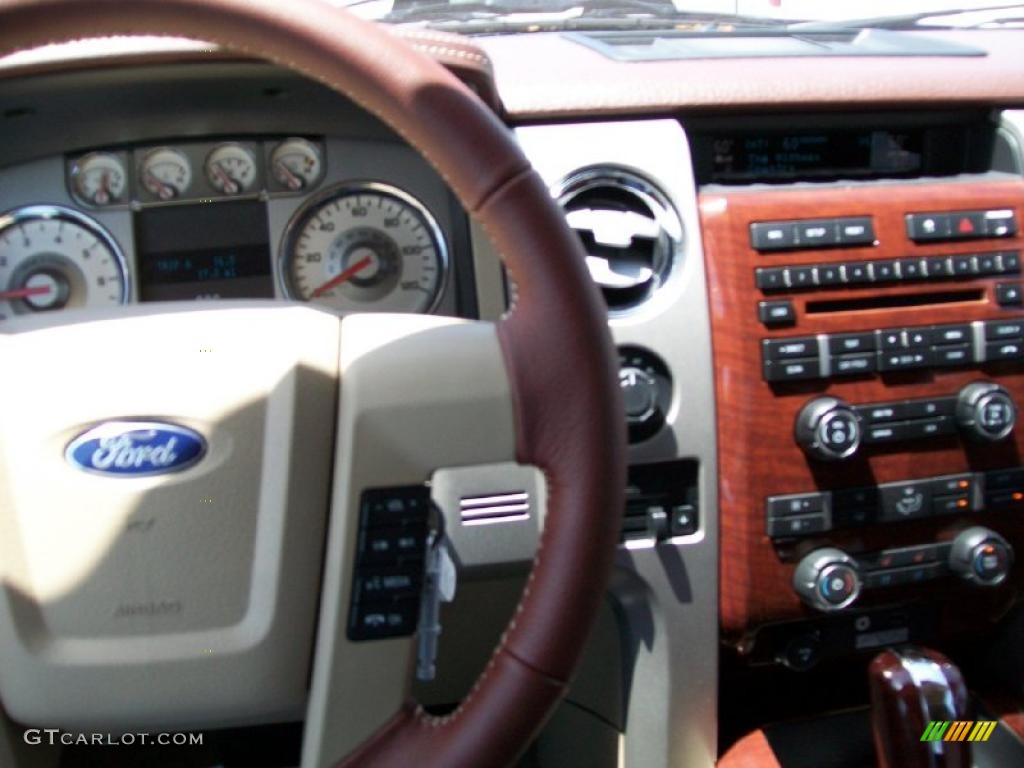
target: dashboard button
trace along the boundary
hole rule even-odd
[[[797,222],[797,240],[799,247],[804,248],[824,247],[838,244],[837,221],[830,219],[821,220],[810,220]]]
[[[940,366],[944,367],[968,364],[973,360],[972,350],[970,345],[962,345],[934,347],[932,353],[932,364],[936,366]]]
[[[785,270],[787,286],[796,289],[813,288],[815,284],[814,267],[808,266],[806,267],[789,267]]]
[[[820,493],[808,493],[767,497],[766,502],[766,510],[769,518],[789,517],[820,513],[825,510],[825,495]]]
[[[866,262],[849,262],[842,265],[844,281],[848,284],[856,285],[861,284],[866,284],[870,282],[870,274]]]
[[[985,361],[991,362],[1000,361],[1011,361],[1024,359],[1024,343],[1020,340],[1008,340],[999,342],[990,342],[985,345]]]
[[[415,631],[419,614],[419,599],[408,599],[390,602],[355,604],[351,613],[347,635],[352,641],[370,640],[410,635]]]
[[[864,354],[844,355],[833,357],[831,361],[831,370],[832,374],[837,376],[846,375],[854,375],[875,372],[877,365],[877,356],[873,353],[862,353]]]
[[[797,244],[797,222],[762,222],[750,224],[750,241],[752,246],[759,251],[771,251],[795,248]]]
[[[931,343],[937,345],[952,345],[969,344],[972,338],[971,327],[967,324],[936,326],[932,328],[932,336]]]
[[[993,490],[1024,489],[1024,468],[1012,468],[1008,469],[994,470],[985,473],[985,485],[986,491]]]
[[[1017,225],[1015,215],[1013,209],[998,209],[984,211],[985,234],[990,237],[1009,237],[1015,235],[1017,231]]]
[[[792,301],[788,299],[782,300],[770,301],[760,301],[758,304],[758,315],[760,320],[765,326],[772,327],[777,327],[795,324],[796,319],[795,309]]]
[[[940,256],[938,257],[930,257],[925,259],[924,263],[926,271],[926,276],[930,279],[940,279],[952,277],[954,273],[948,257]]]
[[[950,237],[954,239],[965,239],[986,236],[986,226],[984,213],[979,211],[963,211],[949,214]]]
[[[906,219],[907,234],[910,239],[916,241],[928,241],[948,239],[950,235],[950,223],[948,215],[943,213],[924,213],[920,214],[907,214]]]
[[[872,244],[875,240],[872,218],[868,217],[845,217],[837,220],[838,242],[845,245]]]
[[[358,602],[379,601],[416,595],[421,585],[423,569],[422,564],[414,567],[385,569],[377,572],[360,570],[356,576],[353,599]]]
[[[904,281],[913,281],[920,280],[926,277],[927,273],[922,259],[916,258],[906,258],[898,261],[900,273],[900,279]]]
[[[797,358],[808,358],[818,355],[818,343],[815,337],[771,339],[762,340],[762,355],[769,360],[783,360]]]
[[[866,332],[864,333],[857,333],[833,335],[829,337],[829,350],[833,355],[872,351],[875,349],[875,337],[873,332]]]
[[[986,340],[996,340],[1018,338],[1024,337],[1024,321],[991,321],[985,324],[985,336]]]
[[[780,382],[804,380],[818,378],[822,375],[818,358],[812,359],[777,361],[765,361],[763,365],[763,377],[766,382]]]
[[[818,285],[825,286],[841,284],[843,280],[841,269],[841,265],[834,264],[817,265],[817,271]]]
[[[775,538],[790,536],[803,536],[826,531],[828,527],[824,513],[805,516],[769,519],[766,526],[768,536]]]
[[[932,479],[931,484],[933,494],[937,496],[950,495],[970,494],[974,487],[974,479],[972,474],[962,474],[958,475]]]
[[[956,514],[970,511],[970,500],[969,496],[963,495],[957,496],[949,496],[934,498],[932,505],[933,514],[939,515],[948,514]]]
[[[978,275],[990,275],[999,274],[1002,270],[999,261],[997,253],[980,253],[975,256]]]
[[[755,282],[757,287],[763,291],[768,292],[785,290],[787,287],[784,268],[779,267],[775,268],[757,268],[755,271]]]
[[[956,255],[950,257],[950,261],[953,275],[957,277],[962,277],[974,274],[976,272],[974,259],[973,255]]]
[[[957,430],[953,418],[943,416],[926,419],[914,420],[906,424],[905,439],[920,439],[954,434]]]
[[[997,303],[1001,306],[1006,307],[1017,307],[1024,304],[1021,287],[1020,283],[1000,283],[995,285],[995,294]]]
[[[905,520],[923,517],[930,515],[931,492],[928,483],[911,482],[891,484],[880,486],[881,504],[879,519],[884,522]]]
[[[905,338],[905,347],[913,349],[928,346],[931,340],[931,333],[929,328],[909,328],[904,330]]]
[[[885,372],[912,370],[928,367],[931,363],[932,355],[931,351],[926,349],[919,350],[897,351],[887,351],[879,353],[878,370]]]
[[[911,400],[904,402],[902,411],[907,419],[927,418],[938,416],[951,416],[955,415],[956,397],[945,397],[943,398]]]
[[[898,442],[907,439],[908,433],[908,422],[902,421],[900,422],[888,422],[870,426],[865,431],[864,439],[866,443],[871,444]]]
[[[902,329],[885,329],[877,331],[878,341],[878,348],[882,350],[892,350],[901,349],[905,346],[904,337],[904,333]]]
[[[1001,272],[1005,274],[1020,274],[1020,255],[1019,251],[1004,251],[999,254],[999,259],[1001,267]]]
[[[907,418],[906,403],[881,403],[873,405],[867,405],[858,407],[858,413],[870,424],[903,420]]]
[[[897,262],[889,260],[884,261],[876,261],[870,263],[871,272],[874,282],[880,283],[885,282],[893,282],[899,280],[900,276],[896,266]]]

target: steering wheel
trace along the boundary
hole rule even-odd
[[[77,377],[76,395],[30,419],[3,405],[0,450],[0,527],[15,534],[0,553],[4,590],[0,635],[0,694],[10,715],[23,722],[45,721],[52,710],[68,725],[113,724],[111,693],[139,714],[132,723],[226,721],[239,695],[225,695],[225,673],[253,680],[241,695],[267,712],[277,705],[268,689],[304,689],[313,656],[305,764],[325,765],[344,757],[344,766],[482,766],[507,764],[528,744],[565,691],[604,593],[617,539],[625,479],[625,432],[605,308],[585,269],[582,248],[506,127],[455,76],[389,32],[316,0],[0,0],[0,54],[87,37],[146,34],[186,36],[274,62],[327,85],[383,120],[431,163],[495,244],[517,289],[514,307],[496,324],[414,316],[331,315],[306,306],[260,304],[199,309],[177,305],[125,308],[102,319],[65,312],[9,321],[0,338],[8,382],[0,397],[51,397],[88,365],[110,377],[161,364],[170,383],[109,394],[88,375]],[[536,557],[519,605],[489,663],[466,700],[447,718],[432,717],[408,701],[408,640],[353,644],[342,640],[356,547],[359,495],[366,487],[422,483],[436,467],[475,462],[511,460],[540,467],[547,481],[548,511]],[[176,567],[174,578],[187,580],[191,548],[204,546],[199,536],[175,554],[157,546],[151,560],[104,562],[101,546],[123,546],[99,521],[124,510],[156,509],[157,527],[187,524],[164,513],[206,483],[259,507],[250,530],[242,516],[233,520],[254,550],[237,557],[225,538],[220,569],[208,570],[207,590],[230,589],[235,578],[249,601],[234,615],[251,617],[257,580],[267,598],[261,626],[202,657],[183,646],[186,638],[218,638],[216,620],[192,633],[160,632],[161,615],[145,616],[151,637],[122,637],[120,661],[105,655],[113,638],[42,621],[26,638],[31,606],[36,618],[94,599],[94,592],[76,591],[75,580],[88,581],[86,564],[121,588],[125,569]],[[50,453],[83,426],[139,413],[161,414],[206,430],[210,445],[205,460],[166,483],[77,476]],[[73,575],[55,552],[32,549],[39,519],[64,526],[66,557],[94,556]],[[86,507],[93,496],[105,499],[92,519],[61,517],[52,488],[26,487],[42,473]],[[29,693],[42,679],[64,689],[59,697]],[[216,356],[194,354],[203,345],[230,358],[211,374]],[[283,472],[276,513],[266,489]],[[331,519],[321,520],[333,473]],[[399,380],[415,380],[415,398]]]

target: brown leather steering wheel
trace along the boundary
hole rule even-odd
[[[581,247],[508,130],[480,100],[449,72],[384,29],[314,0],[0,0],[0,54],[86,37],[126,34],[174,35],[208,41],[279,64],[328,85],[388,123],[431,163],[496,244],[519,291],[516,306],[497,326],[511,387],[515,412],[517,460],[539,466],[546,474],[549,492],[548,515],[531,574],[519,606],[489,664],[465,703],[449,718],[432,718],[410,704],[342,763],[347,766],[480,766],[505,764],[527,745],[565,691],[599,606],[614,553],[623,499],[625,434],[616,378],[616,359],[607,328],[605,308],[586,271]]]

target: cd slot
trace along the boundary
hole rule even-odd
[[[963,289],[907,294],[864,296],[863,297],[807,301],[805,310],[807,314],[820,314],[896,308],[915,307],[931,305],[983,301],[984,291],[980,289]]]

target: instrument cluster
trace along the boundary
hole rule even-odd
[[[50,189],[15,206],[0,197],[6,212],[0,215],[0,319],[46,311],[152,301],[239,298],[280,298],[315,302],[337,311],[439,312],[450,281],[448,239],[436,210],[448,201],[442,194],[433,194],[428,203],[393,181],[406,167],[394,159],[381,163],[382,176],[357,175],[342,156],[330,167],[331,151],[341,143],[313,137],[278,137],[176,142],[126,148],[99,148],[65,157],[61,160],[62,191]]]

